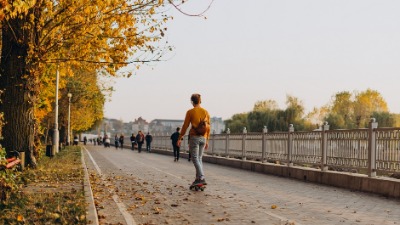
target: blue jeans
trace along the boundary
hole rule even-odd
[[[196,179],[200,179],[204,178],[204,175],[202,161],[203,154],[206,142],[206,139],[202,136],[191,136],[189,140],[189,149],[193,163],[195,167],[196,171]]]

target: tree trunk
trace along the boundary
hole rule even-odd
[[[4,118],[5,124],[3,128],[3,135],[4,139],[0,141],[7,152],[13,151],[26,152],[27,160],[28,164],[36,161],[31,158],[35,149],[34,146],[35,122],[34,113],[34,100],[37,93],[32,90],[37,81],[28,71],[26,61],[27,57],[28,45],[23,34],[21,26],[23,24],[22,20],[15,19],[9,21],[10,27],[6,25],[2,25],[2,42],[0,70],[0,88],[3,92],[1,98],[0,111],[4,113]]]

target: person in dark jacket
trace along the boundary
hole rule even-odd
[[[134,134],[132,132],[131,138],[130,136],[131,146],[132,144],[131,149],[134,150],[134,147],[136,143],[136,139]]]
[[[177,127],[176,130],[177,131],[173,133],[170,138],[172,141],[173,150],[174,156],[174,162],[179,161],[180,151],[180,146],[176,143],[178,143],[180,132],[179,134],[180,128],[181,127]]]
[[[151,145],[152,139],[152,135],[148,132],[146,136],[145,135],[146,147],[147,152],[149,152],[150,154],[151,150]]]
[[[138,152],[141,153],[142,146],[144,142],[144,138],[145,139],[143,132],[142,134],[142,130],[141,132],[140,130],[136,136],[136,141],[138,145]]]
[[[118,149],[119,143],[119,139],[117,134],[115,134],[114,141],[115,148]]]
[[[119,138],[119,141],[121,149],[123,149],[124,140],[124,136],[122,133]]]

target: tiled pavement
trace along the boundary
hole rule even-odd
[[[204,164],[207,181],[209,184],[204,192],[189,191],[188,186],[194,178],[194,168],[192,163],[183,158],[178,162],[174,162],[172,156],[168,156],[144,152],[140,153],[126,149],[122,150],[86,145],[85,160],[91,177],[95,201],[98,212],[100,224],[276,224],[396,224],[400,224],[400,200],[387,198],[371,194],[354,192],[342,189],[309,183],[210,164]],[[104,175],[100,180],[99,171]]]

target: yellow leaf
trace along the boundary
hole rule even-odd
[[[19,222],[23,222],[24,221],[24,217],[22,215],[18,215],[17,218],[18,223]]]
[[[36,213],[41,214],[44,212],[43,209],[36,209]]]
[[[150,15],[153,15],[155,13],[155,9],[153,8],[151,8],[149,12]]]

